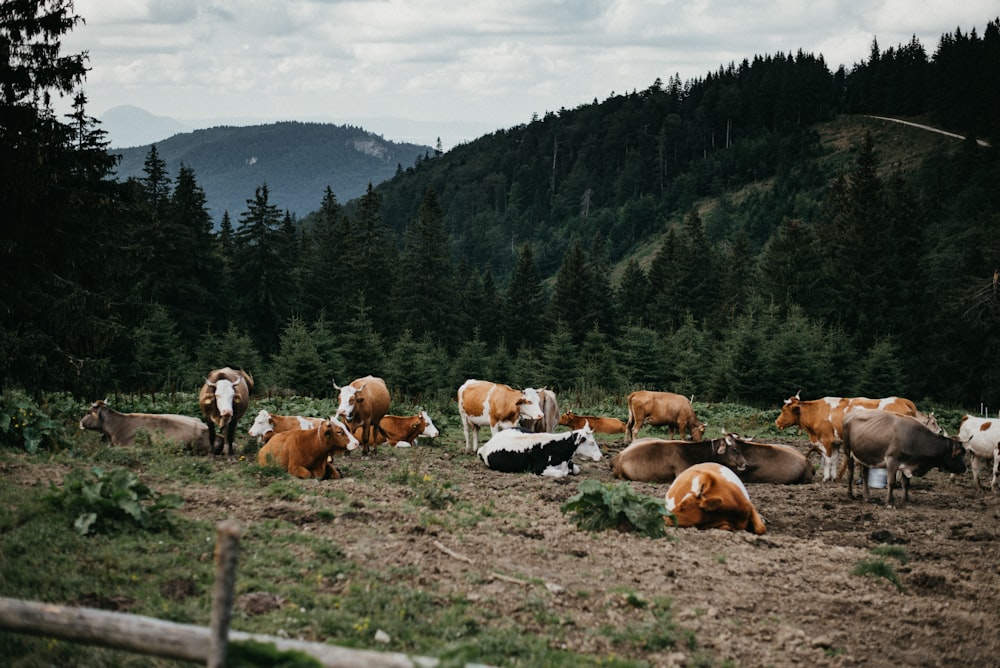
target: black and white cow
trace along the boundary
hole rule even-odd
[[[477,450],[477,454],[489,468],[497,471],[514,473],[531,471],[537,475],[560,477],[580,473],[580,468],[571,461],[575,454],[598,462],[602,455],[591,430],[588,426],[575,431],[556,433],[532,433],[516,430],[502,430]]]

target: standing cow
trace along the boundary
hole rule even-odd
[[[553,391],[545,388],[537,389],[539,399],[539,403],[543,416],[541,419],[533,420],[521,420],[520,427],[528,431],[536,433],[550,433],[554,432],[559,424],[560,415],[556,396]]]
[[[368,457],[369,448],[377,449],[377,436],[381,429],[379,424],[390,408],[390,394],[383,379],[369,375],[354,380],[346,386],[341,387],[333,383],[334,387],[339,391],[339,404],[336,415],[345,419],[352,432],[361,429],[359,440],[362,446],[363,457]]]
[[[704,437],[705,425],[696,418],[690,399],[676,393],[647,391],[634,391],[627,397],[628,413],[625,441],[626,445],[636,438],[643,425],[667,426],[672,437],[676,429],[681,439],[685,438],[685,433],[690,433],[692,440],[699,441]]]
[[[821,452],[823,463],[823,481],[833,481],[836,477],[839,448],[843,442],[843,419],[847,411],[857,409],[875,409],[917,418],[921,417],[911,400],[893,396],[880,399],[831,397],[826,397],[814,400],[800,400],[800,392],[785,400],[781,412],[775,422],[776,427],[782,430],[795,425],[799,426],[807,435],[813,447]]]
[[[848,412],[843,418],[843,441],[848,457],[848,497],[853,499],[853,477],[855,460],[862,465],[863,497],[866,502],[869,497],[867,468],[886,468],[888,480],[886,506],[893,507],[893,490],[896,485],[897,471],[902,472],[901,481],[905,503],[908,499],[909,480],[913,475],[922,476],[935,467],[951,473],[963,473],[966,469],[964,458],[965,450],[957,439],[934,433],[912,418],[879,410],[859,409]]]
[[[529,421],[541,420],[545,417],[540,406],[539,392],[532,388],[517,391],[506,385],[480,380],[470,379],[461,385],[457,393],[459,412],[462,422],[465,439],[465,451],[476,451],[479,447],[479,431],[481,427],[489,427],[493,435],[502,430],[513,428],[522,420]]]
[[[958,438],[971,456],[973,479],[974,484],[981,489],[980,474],[981,461],[991,462],[993,470],[990,488],[995,492],[997,488],[997,478],[1000,473],[1000,420],[966,415],[961,420]]]
[[[208,425],[210,442],[213,454],[217,453],[216,442],[216,428],[223,439],[222,450],[227,456],[235,454],[235,437],[237,425],[248,408],[250,393],[253,387],[253,379],[249,372],[227,367],[210,371],[199,393],[199,404]]]
[[[715,528],[732,531],[747,531],[760,535],[766,533],[766,525],[751,501],[745,486],[738,476],[727,467],[717,463],[701,463],[684,470],[670,486],[665,497],[665,507],[676,519],[677,527],[696,527],[700,529]],[[671,522],[668,516],[665,521]]]

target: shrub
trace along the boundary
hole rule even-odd
[[[31,454],[43,445],[55,446],[66,444],[63,427],[40,409],[31,399],[19,392],[5,392],[0,398],[0,444],[22,448]]]
[[[564,514],[571,514],[571,520],[582,529],[589,531],[601,531],[614,528],[623,531],[636,531],[653,539],[665,536],[665,517],[670,517],[662,500],[637,494],[628,483],[623,482],[616,485],[604,484],[594,480],[587,480],[578,485],[578,493],[569,499],[562,505],[561,510]]]
[[[53,505],[78,513],[73,525],[81,535],[110,532],[127,527],[137,527],[150,531],[173,529],[173,521],[169,511],[182,506],[183,500],[179,495],[157,493],[144,484],[131,472],[125,469],[116,469],[106,472],[100,467],[93,467],[88,471],[80,469],[73,470],[65,477],[62,490],[51,483],[48,499]]]

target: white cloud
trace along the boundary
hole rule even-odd
[[[421,120],[479,120],[498,128],[526,122],[532,114],[572,107],[619,92],[640,89],[676,74],[686,80],[756,55],[802,51],[824,56],[831,69],[866,59],[874,37],[883,49],[918,38],[931,55],[942,33],[983,27],[997,12],[991,2],[971,0],[961,3],[925,0],[816,0],[812,2],[793,0],[595,0],[554,2],[537,0],[326,0],[295,0],[280,3],[269,0],[76,0],[75,9],[87,20],[63,41],[66,51],[89,50],[91,68],[87,88],[92,113],[99,115],[112,106],[134,104],[156,114],[182,119],[255,115],[263,119],[333,117],[361,124],[367,116],[398,116]]]

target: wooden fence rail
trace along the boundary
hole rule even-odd
[[[225,666],[227,643],[251,641],[273,645],[278,651],[297,651],[307,654],[329,668],[426,668],[438,665],[438,659],[396,653],[354,649],[229,630],[235,575],[236,549],[240,530],[233,522],[222,522],[217,525],[216,574],[211,627],[182,624],[136,615],[0,597],[0,629],[174,659],[196,662],[215,667]]]

